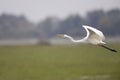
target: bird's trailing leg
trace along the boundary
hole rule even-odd
[[[114,49],[112,49],[104,45],[98,45],[104,48],[113,52],[118,52]]]

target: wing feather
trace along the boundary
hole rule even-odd
[[[104,35],[101,31],[96,29],[89,26],[83,26],[87,32],[87,33],[86,37],[92,40],[96,40],[101,41],[105,39]]]

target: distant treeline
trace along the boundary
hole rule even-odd
[[[86,31],[80,26],[85,25],[87,25],[92,26],[98,29],[103,31],[103,33],[107,36],[120,36],[120,9],[114,9],[106,12],[102,10],[97,10],[86,13],[88,14],[84,17],[80,16],[79,14],[75,14],[69,15],[66,19],[62,20],[57,17],[53,16],[51,17],[47,17],[46,19],[35,24],[36,23],[31,22],[23,15],[18,16],[11,14],[7,14],[5,13],[0,15],[0,39],[11,38],[39,38],[43,37],[48,38],[54,37],[57,34],[61,34],[59,33],[65,34],[63,33],[69,34],[69,35],[78,37],[79,36],[86,36],[82,34]]]

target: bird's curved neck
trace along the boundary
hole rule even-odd
[[[69,39],[73,42],[79,42],[84,43],[85,41],[85,39],[77,40],[73,39],[71,36],[65,35],[65,37]]]

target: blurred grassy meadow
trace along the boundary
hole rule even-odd
[[[120,52],[116,53],[111,52],[98,46],[86,45],[65,46],[42,46],[36,45],[38,46],[0,46],[0,80],[120,80]],[[110,44],[109,46],[114,48],[118,50],[119,52],[120,48],[120,44]]]

